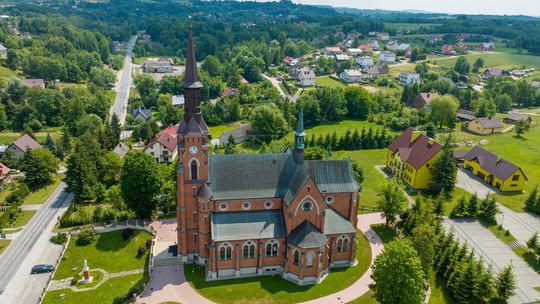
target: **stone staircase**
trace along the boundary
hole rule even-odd
[[[177,255],[175,251],[171,250],[171,246],[175,246],[177,244],[172,244],[169,242],[156,242],[154,246],[154,266],[168,266],[181,264],[181,258]]]

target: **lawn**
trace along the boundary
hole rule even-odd
[[[462,188],[456,187],[452,193],[451,198],[445,202],[443,206],[444,210],[444,215],[449,216],[452,211],[457,204],[460,199],[464,197],[468,201],[471,196],[471,194]],[[422,191],[416,191],[409,194],[415,200],[421,197],[425,199],[433,199],[433,197],[430,193]]]
[[[384,224],[378,224],[370,226],[373,230],[385,244],[390,242],[394,240],[396,236],[395,232],[391,226],[386,227],[386,225]]]
[[[323,86],[335,88],[343,88],[347,86],[347,85],[339,81],[334,79],[327,76],[320,76],[322,77],[317,77],[315,81],[316,85],[321,86]]]
[[[224,133],[228,132],[237,128],[241,125],[238,121],[233,123],[224,124],[213,126],[209,126],[209,132],[213,139],[217,139],[218,138]]]
[[[9,244],[10,244],[11,240],[4,239],[0,239],[0,255],[2,254],[5,249],[6,249]]]
[[[366,128],[366,133],[370,127],[372,128],[374,133],[378,130],[382,132],[384,126],[365,120],[355,120],[347,119],[337,122],[332,122],[321,124],[314,126],[306,128],[305,133],[306,133],[306,137],[310,138],[313,133],[316,137],[320,134],[324,135],[329,134],[336,132],[338,136],[345,133],[349,129],[352,133],[356,128],[361,133],[362,128]],[[387,135],[392,136],[392,137],[398,134],[397,133],[388,128],[386,128]],[[289,135],[292,136],[293,132]]]
[[[5,227],[6,228],[14,228],[21,227],[27,224],[37,211],[35,210],[27,210],[20,212],[15,220]]]
[[[145,244],[146,240],[150,239],[151,235],[147,232],[138,230],[134,230],[132,235],[126,242],[122,238],[122,230],[120,230],[96,235],[97,239],[89,245],[85,246],[80,246],[76,245],[77,236],[73,236],[68,246],[68,248],[55,274],[54,279],[62,279],[71,277],[81,271],[84,260],[86,259],[91,269],[101,268],[110,273],[115,273],[129,270],[140,269],[146,266],[148,251],[141,257],[137,259],[137,249]]]
[[[2,131],[4,132],[0,132],[0,145],[8,145],[10,144],[22,135],[20,132]],[[44,131],[36,132],[34,133],[37,141],[40,143],[44,143],[47,135],[49,132],[55,138],[59,136],[60,132],[57,130],[52,130],[50,131]]]
[[[333,152],[332,159],[350,159],[355,161],[364,168],[364,181],[361,189],[359,203],[359,211],[364,208],[375,209],[377,204],[379,187],[384,183],[386,178],[374,167],[378,165],[385,165],[387,153],[386,149],[375,149],[371,150],[341,151]]]
[[[23,203],[24,205],[35,204],[41,204],[45,202],[52,193],[58,186],[62,180],[64,176],[63,174],[57,174],[53,176],[53,182],[50,184],[44,187],[30,193],[25,199]]]
[[[358,264],[352,267],[344,268],[336,268],[332,269],[326,278],[320,284],[312,285],[300,286],[283,279],[278,276],[269,276],[235,279],[220,281],[205,281],[204,276],[204,268],[196,266],[195,274],[191,272],[193,266],[190,264],[185,266],[185,274],[187,279],[194,288],[202,295],[212,301],[219,303],[294,303],[306,301],[334,293],[349,286],[359,278],[368,268],[371,261],[371,250],[368,242],[361,232],[358,232],[357,255]]]
[[[142,288],[143,284],[149,281],[149,277],[147,273],[142,273],[119,277],[110,279],[94,290],[87,291],[75,292],[70,289],[64,289],[47,292],[42,303],[47,304],[83,304],[106,303],[127,303],[127,301],[119,301],[118,298],[122,298],[127,295],[131,288],[136,287],[140,289]]]

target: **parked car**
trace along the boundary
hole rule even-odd
[[[53,271],[54,270],[54,266],[53,265],[43,264],[39,264],[32,267],[31,272],[33,274],[44,273],[48,273]]]

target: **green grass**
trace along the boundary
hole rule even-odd
[[[69,244],[65,254],[55,273],[54,279],[62,279],[71,277],[81,271],[84,260],[86,259],[91,269],[101,268],[110,273],[113,273],[144,268],[147,261],[149,250],[141,257],[137,259],[137,249],[145,244],[146,240],[152,238],[148,232],[138,230],[134,230],[132,236],[126,241],[122,241],[122,230],[98,234],[97,239],[89,245],[85,246],[76,246],[77,236],[73,236]]]
[[[43,302],[45,304],[83,304],[106,303],[115,303],[115,299],[125,297],[132,287],[142,288],[144,283],[148,282],[149,278],[147,273],[142,273],[119,277],[110,279],[94,290],[87,291],[75,292],[70,289],[64,289],[46,292]]]
[[[20,132],[4,131],[0,133],[0,144],[3,145],[8,145],[10,144],[22,135]],[[34,134],[36,138],[36,140],[40,143],[44,143],[47,135],[47,133],[51,133],[52,136],[56,138],[60,136],[60,131],[55,129],[53,130],[44,130],[39,132],[35,132]]]
[[[27,210],[20,212],[15,220],[7,225],[5,228],[14,228],[21,227],[27,224],[37,211],[35,210]]]
[[[103,280],[104,276],[104,274],[100,271],[90,271],[90,276],[94,278],[91,279],[93,279],[91,283],[87,283],[83,284],[80,282],[79,282],[76,284],[77,288],[83,289],[84,288],[90,288],[97,285],[98,284]]]
[[[404,29],[413,30],[411,31],[417,30],[422,27],[428,28],[440,25],[441,24],[427,23],[384,23],[384,26],[385,30],[399,30]]]
[[[386,149],[375,149],[371,150],[343,151],[333,152],[332,159],[350,159],[355,161],[364,168],[364,181],[361,189],[359,203],[359,211],[363,208],[375,209],[377,204],[379,187],[383,184],[386,179],[380,172],[375,169],[375,165],[385,165],[387,153]]]
[[[431,289],[431,293],[429,301],[429,304],[443,304],[441,303],[452,304],[457,303],[457,302],[450,293],[447,289],[443,279],[439,276],[438,276],[432,271],[429,278],[429,282]]]
[[[222,134],[233,130],[239,127],[241,125],[237,122],[233,122],[235,123],[224,124],[215,126],[210,126],[209,128],[209,132],[211,135],[213,139],[215,139],[219,138]]]
[[[386,227],[385,224],[375,224],[377,225],[372,225],[371,227],[374,231],[385,244],[390,242],[394,240],[397,236],[396,236],[395,232],[391,226]]]
[[[17,182],[13,182],[15,183],[12,183],[3,187],[3,191],[0,192],[0,204],[4,203],[6,198],[14,191],[17,189]]]
[[[9,244],[10,244],[11,240],[4,239],[0,239],[0,255],[2,254],[5,249],[6,249]]]
[[[63,174],[57,174],[53,176],[53,182],[50,184],[35,191],[34,191],[28,195],[25,199],[23,203],[24,205],[35,204],[41,204],[45,202],[52,193],[58,186],[62,180],[64,176]]]
[[[522,66],[540,68],[540,57],[538,56],[512,53],[507,50],[501,52],[496,50],[492,53],[485,53],[481,52],[478,54],[470,54],[465,56],[472,65],[477,58],[484,58],[484,67],[496,67],[508,69],[513,68],[519,68]],[[436,61],[439,66],[447,68],[452,68],[457,60],[457,57],[444,57],[442,58],[431,58],[430,61]]]
[[[499,226],[498,224],[489,222],[482,218],[478,218],[479,222],[486,228],[487,228],[499,239],[503,242],[503,243],[508,244],[517,240],[516,238],[509,233],[506,233],[506,229],[504,226],[503,229],[499,230]]]
[[[374,297],[374,292],[371,290],[370,290],[360,297],[350,302],[347,303],[350,304],[377,304],[380,303],[376,301]]]
[[[529,251],[528,248],[522,246],[522,247],[513,248],[514,253],[515,253],[520,257],[533,269],[538,273],[540,274],[540,264],[536,256],[533,252]],[[540,287],[535,288],[540,291]]]
[[[191,273],[193,265],[189,264],[185,267],[185,274],[187,279],[194,288],[202,295],[208,299],[217,303],[293,303],[306,301],[334,293],[349,286],[359,278],[368,268],[371,261],[371,250],[368,242],[361,232],[358,232],[357,255],[358,264],[352,267],[340,268],[332,269],[323,282],[313,285],[300,286],[283,279],[278,276],[269,276],[235,279],[220,281],[205,281],[204,276],[204,268],[197,266],[195,273]]]
[[[311,139],[311,135],[313,134],[317,137],[320,133],[321,135],[332,134],[334,131],[339,136],[343,134],[349,129],[352,133],[356,128],[361,133],[362,128],[366,128],[366,133],[370,127],[372,128],[374,133],[378,130],[382,133],[384,126],[365,120],[358,120],[347,119],[337,122],[330,122],[306,128],[305,132],[308,139]],[[397,135],[397,133],[387,128],[386,131],[388,136],[393,136]],[[291,132],[290,137],[293,133]]]
[[[347,86],[347,85],[339,81],[329,77],[323,76],[321,77],[317,77],[315,80],[316,85],[321,86],[336,88],[343,88]]]
[[[443,206],[444,210],[444,215],[449,216],[452,211],[455,207],[460,199],[463,197],[468,201],[472,195],[464,189],[456,187],[452,193],[451,198],[445,201]],[[431,193],[423,191],[416,191],[409,194],[415,200],[421,197],[425,199],[434,199]]]

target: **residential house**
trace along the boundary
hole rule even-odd
[[[410,44],[402,43],[397,42],[399,41],[394,40],[389,42],[386,45],[386,49],[392,51],[405,51],[409,49],[410,49],[411,45]]]
[[[221,93],[221,97],[227,98],[225,97],[239,97],[241,94],[240,90],[236,88],[232,87],[229,87]]]
[[[431,138],[412,128],[408,128],[387,147],[387,155],[386,166],[395,176],[403,181],[412,189],[428,189],[433,186],[432,173],[431,169],[436,161],[441,155],[443,150],[443,146]]]
[[[395,63],[396,61],[396,54],[392,52],[386,51],[381,51],[379,57],[379,62],[386,63]]]
[[[389,67],[387,63],[383,63],[380,62],[375,65],[375,66],[378,70],[380,75],[381,74],[389,74]]]
[[[169,163],[173,161],[177,156],[178,152],[177,145],[177,132],[178,125],[170,125],[151,140],[149,144],[145,147],[144,151],[151,155],[155,158],[156,162],[163,163]]]
[[[341,48],[339,47],[325,47],[322,51],[322,53],[328,56],[333,56],[337,54],[341,54],[342,52]]]
[[[349,60],[349,56],[345,54],[336,54],[335,57],[336,61],[340,62],[341,61],[347,61]]]
[[[24,79],[23,82],[26,85],[30,87],[38,87],[44,89],[45,87],[45,83],[43,79]]]
[[[371,52],[373,51],[372,47],[368,44],[361,44],[357,47],[365,53],[367,52]]]
[[[418,109],[425,108],[429,108],[429,106],[431,102],[434,98],[439,96],[438,93],[433,93],[430,92],[426,93],[420,93],[415,99],[413,103],[413,107]]]
[[[467,124],[467,130],[474,133],[481,135],[487,135],[491,134],[502,133],[503,129],[502,123],[495,117],[482,117],[474,119]]]
[[[380,74],[379,68],[375,66],[367,66],[362,69],[363,78],[369,79],[371,80],[375,80]]]
[[[5,165],[1,163],[0,164],[0,188],[1,190],[1,186],[6,185],[13,182],[13,180],[10,174],[11,169]]]
[[[297,85],[302,86],[314,86],[316,77],[315,73],[312,69],[302,68],[297,75],[296,82],[297,80]]]
[[[42,146],[35,140],[27,134],[24,134],[9,145],[8,149],[10,150],[15,160],[19,160],[25,156],[28,151],[28,150],[42,148]]]
[[[333,267],[347,267],[356,263],[356,230],[359,189],[349,160],[304,160],[304,145],[305,135],[301,111],[294,134],[294,147],[280,153],[262,154],[238,154],[220,155],[209,153],[208,128],[200,111],[200,92],[202,85],[196,69],[190,64],[195,58],[192,39],[188,39],[186,77],[182,85],[186,99],[186,110],[177,131],[178,161],[176,165],[178,194],[177,207],[184,215],[177,218],[177,250],[179,262],[188,263],[197,263],[204,266],[206,280],[211,280],[268,275],[278,276],[300,285],[319,283]],[[190,29],[187,37],[193,37]]]
[[[539,94],[540,92],[540,81],[532,81],[531,84],[532,87],[536,89]]]
[[[185,100],[184,95],[173,95],[172,98],[172,105],[176,107],[183,107],[185,103]]]
[[[463,156],[463,168],[470,171],[490,185],[504,192],[511,191],[524,191],[525,184],[528,179],[523,170],[518,166],[486,150],[479,146],[476,146]]]
[[[129,151],[131,149],[125,144],[121,142],[113,149],[113,153],[114,153],[120,157],[122,160]]]
[[[0,44],[0,58],[5,59],[7,58],[7,53],[8,49],[2,44]]]
[[[474,120],[477,118],[475,113],[472,111],[461,109],[459,109],[456,116],[457,119],[463,122],[469,122]]]
[[[380,50],[379,42],[376,40],[371,40],[368,42],[368,46],[373,50],[376,51]]]
[[[347,49],[347,55],[352,56],[356,56],[354,57],[361,55],[363,53],[362,49],[358,48],[351,48]]]
[[[283,59],[283,63],[286,65],[290,65],[291,63],[294,59],[294,58],[289,56],[285,56]]]
[[[443,36],[439,34],[431,34],[433,35],[428,35],[426,38],[426,42],[433,44],[438,43],[436,42],[442,41]]]
[[[443,81],[448,83],[449,84],[451,88],[455,88],[456,86],[455,82],[450,78],[441,76],[438,76],[437,80],[439,81]]]
[[[356,65],[360,68],[362,68],[374,66],[374,60],[372,56],[361,56],[356,58]]]
[[[493,51],[495,48],[495,46],[493,42],[484,42],[486,43],[481,43],[480,46],[479,46],[482,51]]]
[[[455,48],[463,51],[466,51],[470,48],[463,42],[458,42],[455,46]]]
[[[361,82],[362,78],[362,74],[359,70],[353,69],[347,69],[340,73],[340,79],[345,82],[348,83],[357,83]]]
[[[384,32],[380,32],[376,34],[377,38],[377,39],[386,41],[390,39],[390,37],[389,33]]]
[[[488,68],[482,73],[481,77],[485,80],[486,80],[492,77],[499,77],[507,75],[507,72],[504,70],[496,68]]]
[[[354,40],[358,39],[361,35],[360,33],[356,31],[351,31],[353,32],[348,33],[346,39],[349,40]]]
[[[446,44],[441,47],[441,54],[449,56],[453,56],[458,54],[457,53],[452,45]]]
[[[139,106],[132,114],[133,117],[143,122],[147,122],[152,116],[152,114],[151,110],[144,108],[146,107],[141,107]]]
[[[404,73],[400,73],[399,77],[400,83],[402,86],[408,86],[416,84],[419,85],[421,81],[420,78],[420,74],[411,72],[402,72]]]
[[[532,118],[527,114],[514,112],[510,112],[503,120],[504,123],[510,124],[514,124],[514,125],[518,123],[518,121],[524,121],[529,125],[531,125],[532,121]]]
[[[157,60],[146,60],[143,64],[143,71],[146,73],[172,73],[173,71],[173,67],[172,63],[170,59],[161,59]]]

